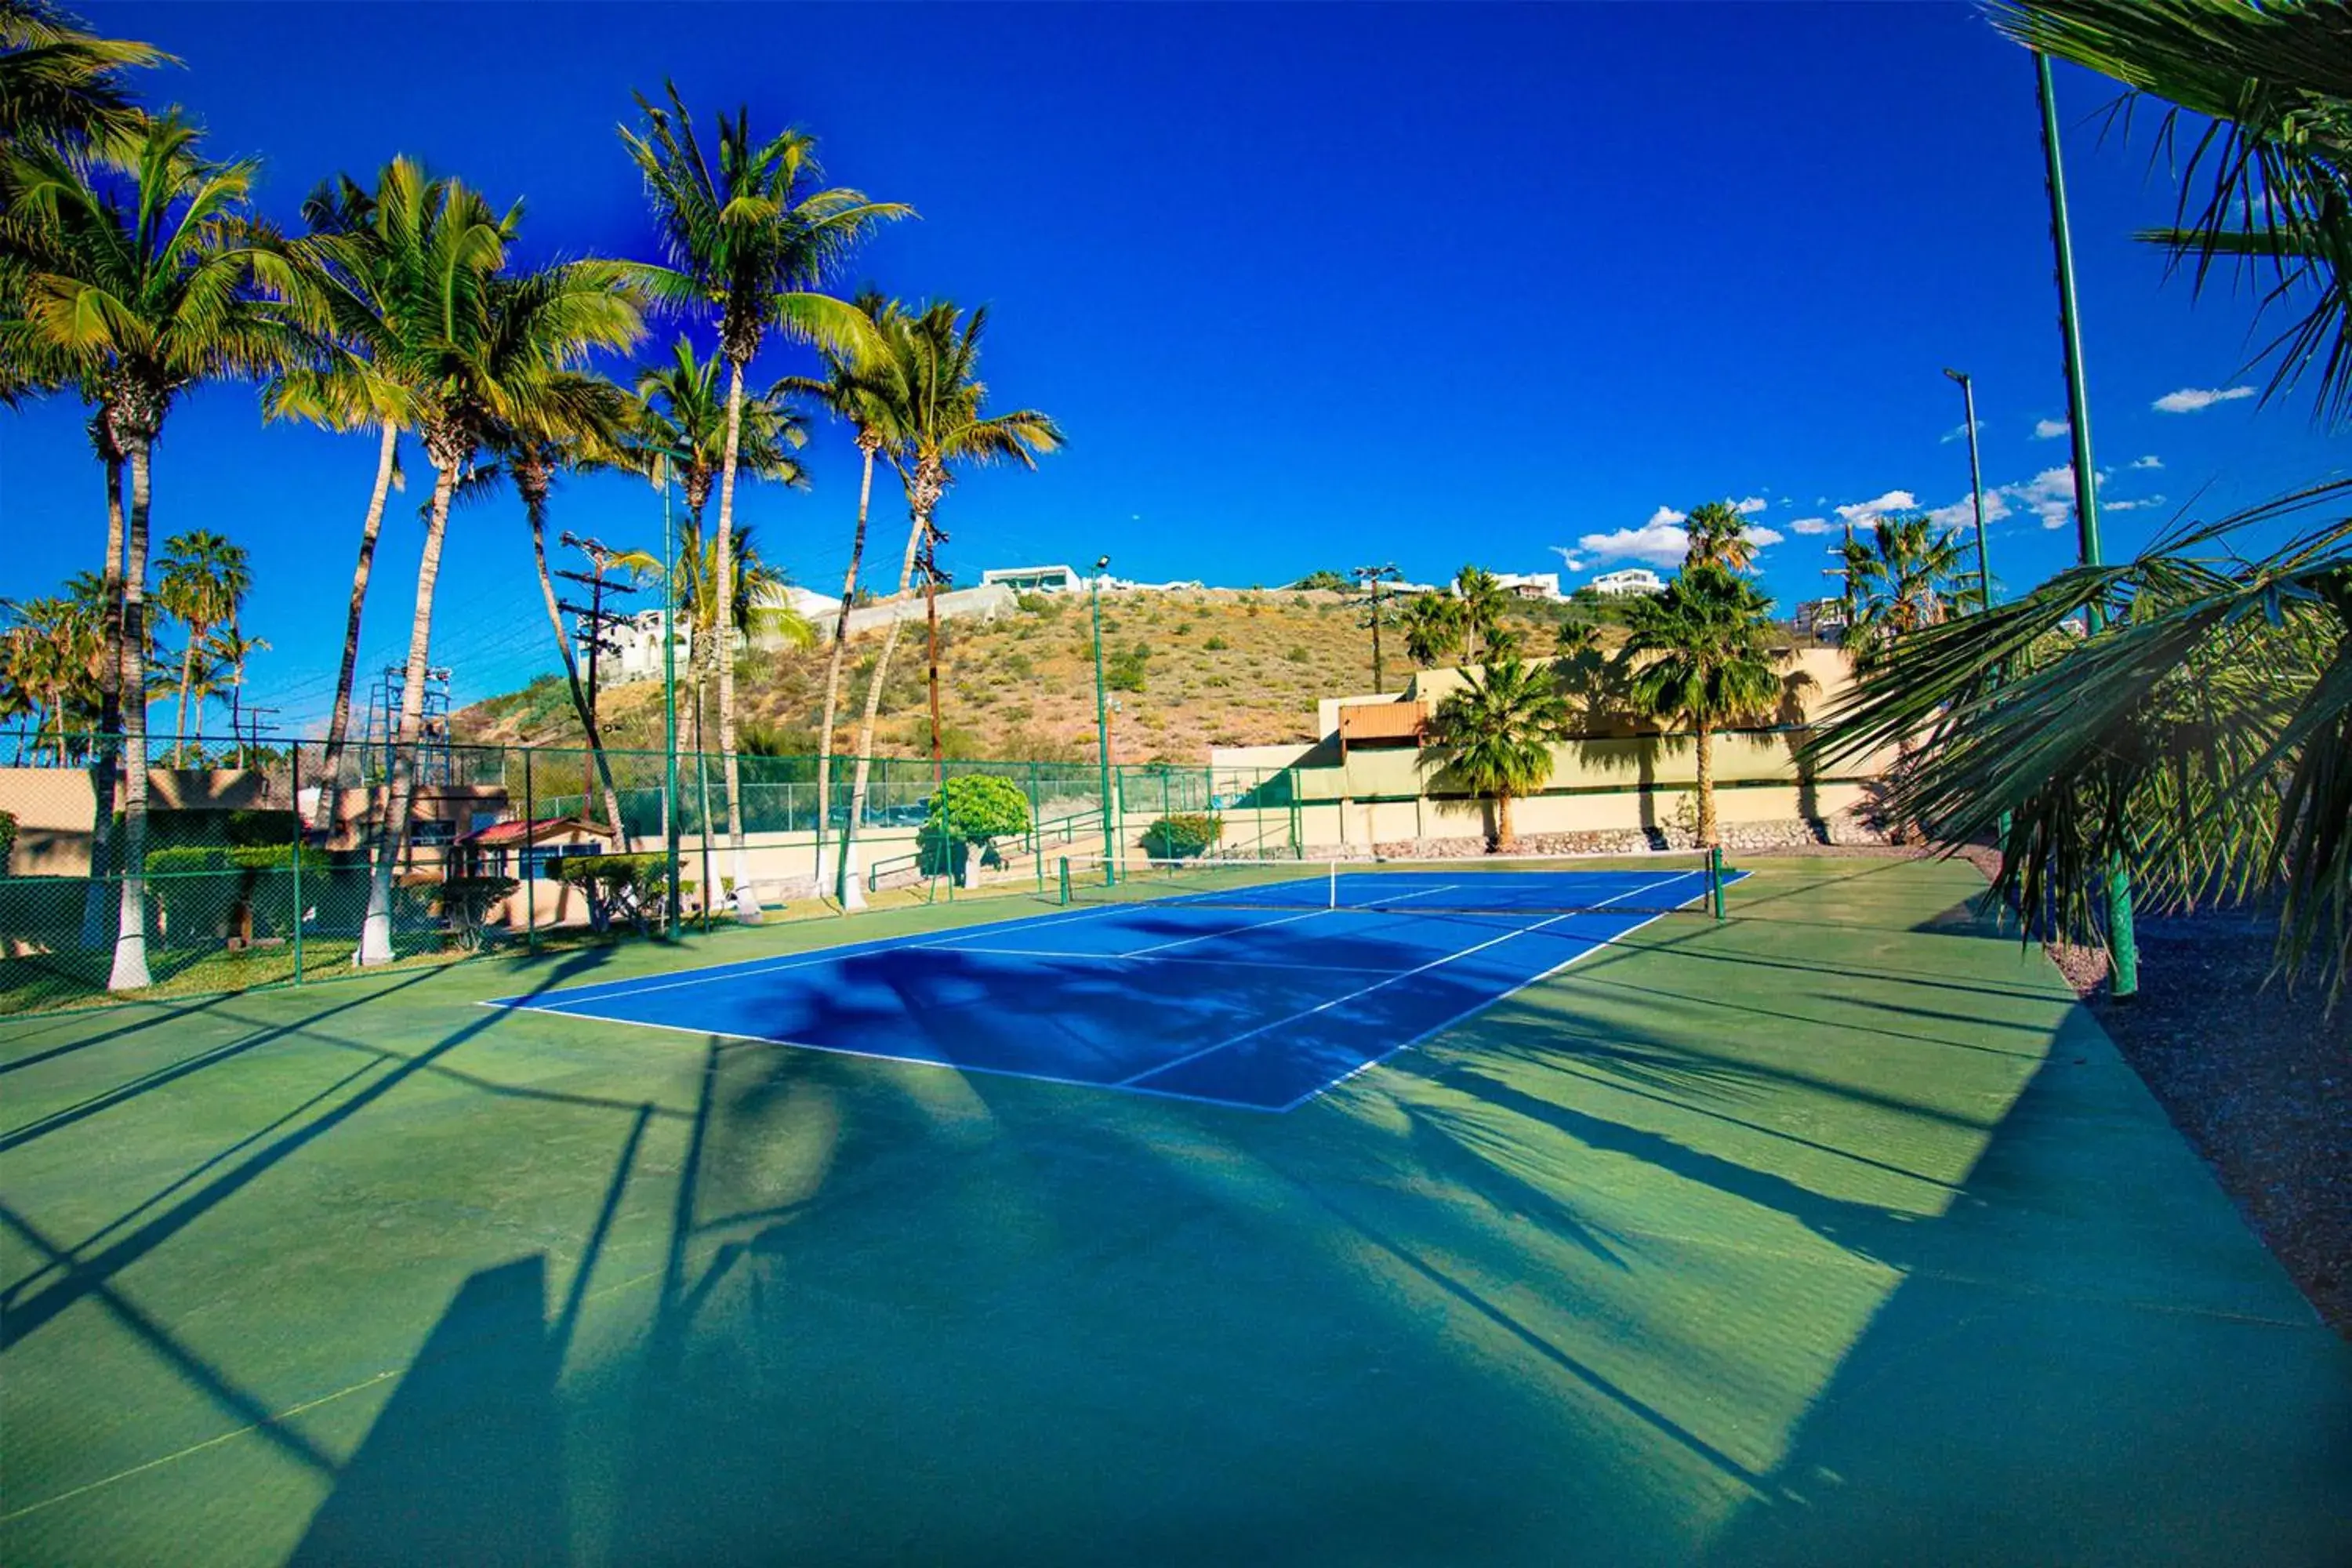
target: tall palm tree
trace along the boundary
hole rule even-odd
[[[877,224],[908,214],[904,205],[874,202],[848,187],[817,188],[823,177],[812,135],[792,128],[762,142],[752,140],[747,108],[719,123],[716,163],[707,159],[674,82],[665,110],[638,94],[644,130],[621,132],[622,140],[644,176],[669,265],[639,271],[654,298],[675,307],[716,310],[720,354],[728,364],[727,431],[720,468],[717,548],[720,578],[728,576],[747,369],[771,331],[803,340],[856,349],[871,342],[871,327],[861,311],[819,289]],[[719,664],[718,706],[733,871],[739,889],[749,882],[736,753],[733,661]],[[722,619],[717,634],[721,644],[731,640],[732,627]]]
[[[318,323],[369,357],[387,378],[415,392],[416,429],[435,475],[416,583],[400,711],[381,834],[358,957],[363,966],[391,962],[392,877],[406,841],[439,566],[453,499],[498,429],[529,428],[551,401],[551,374],[573,370],[591,351],[626,348],[641,336],[643,315],[630,265],[578,259],[514,279],[501,275],[520,209],[499,216],[458,180],[393,184],[366,240],[352,235],[315,234],[309,238],[324,264],[304,283],[306,309]],[[352,253],[380,238],[391,252],[371,265]]]
[[[1978,605],[1981,598],[1970,552],[1956,529],[1938,531],[1927,515],[1915,511],[1880,515],[1867,538],[1850,542],[1844,552],[1855,605],[1854,616],[1846,632],[1846,646],[1858,661],[1866,662],[1881,654],[1893,641]]]
[[[906,389],[896,378],[904,366],[898,356],[884,354],[856,355],[829,348],[820,351],[825,373],[822,378],[787,377],[780,385],[810,398],[849,426],[861,457],[861,477],[856,519],[841,599],[828,655],[819,732],[815,839],[822,881],[824,836],[831,820],[832,762],[850,617],[856,598],[868,523],[872,484],[877,456],[902,437],[898,418],[908,405]],[[885,338],[904,325],[904,307],[870,289],[860,293],[854,303]]]
[[[609,830],[629,847],[615,784],[593,701],[582,678],[572,639],[566,630],[547,554],[546,519],[557,476],[571,469],[620,466],[631,405],[626,394],[602,376],[561,367],[566,346],[551,341],[536,346],[551,357],[535,367],[517,358],[510,384],[516,395],[509,409],[484,420],[484,443],[523,502],[541,599],[590,760],[590,770],[603,795]],[[528,286],[528,280],[499,280],[494,287],[494,299]]]
[[[1412,596],[1406,608],[1402,621],[1407,655],[1418,667],[1430,668],[1439,665],[1461,648],[1464,632],[1460,601],[1443,592],[1426,592]]]
[[[1465,670],[1463,687],[1442,700],[1432,719],[1437,745],[1431,754],[1476,795],[1495,800],[1495,829],[1489,839],[1489,852],[1507,852],[1516,842],[1511,813],[1513,800],[1540,790],[1552,775],[1551,744],[1564,734],[1570,716],[1569,705],[1549,669],[1507,658],[1478,670]]]
[[[1748,532],[1746,519],[1729,500],[1709,501],[1694,508],[1684,521],[1687,539],[1685,565],[1714,565],[1737,574],[1752,570],[1757,545]]]
[[[1515,640],[1501,627],[1501,616],[1508,599],[1492,572],[1466,563],[1456,574],[1452,586],[1465,641],[1465,663],[1476,664],[1507,655]]]
[[[2170,102],[2156,126],[2155,144],[2170,179],[2175,151],[2188,147],[2176,225],[2138,236],[2165,248],[2200,289],[2219,272],[2244,274],[2260,314],[2287,317],[2253,356],[2274,363],[2266,397],[2309,382],[2321,417],[2339,425],[2352,418],[2352,78],[2342,63],[2352,58],[2352,7],[2329,0],[1994,0],[1994,24],[2030,47],[2108,76],[2139,94]]]
[[[184,764],[191,689],[199,654],[216,629],[234,622],[252,583],[248,552],[224,535],[209,531],[193,531],[166,540],[160,561],[156,597],[159,608],[181,622],[185,632],[175,724],[174,766]],[[202,714],[199,704],[196,727],[201,732]]]
[[[376,460],[356,554],[333,700],[318,763],[313,829],[331,827],[350,723],[364,607],[388,494],[406,485],[399,459],[399,439],[417,424],[423,390],[401,380],[402,364],[382,352],[400,310],[416,308],[421,291],[414,273],[420,249],[413,226],[421,215],[438,211],[447,194],[446,182],[430,180],[418,163],[402,157],[383,167],[373,191],[344,174],[314,189],[302,205],[309,234],[290,247],[307,292],[315,304],[320,342],[316,359],[275,376],[263,391],[264,419],[298,419],[339,432],[373,434]],[[485,263],[483,249],[465,254],[462,225],[446,230],[450,265],[479,269]],[[510,234],[516,212],[499,220],[476,216],[503,238]]]
[[[1621,656],[1628,664],[1627,691],[1638,712],[1661,723],[1687,723],[1695,737],[1697,837],[1702,847],[1718,843],[1711,741],[1717,728],[1764,720],[1777,709],[1784,697],[1780,668],[1790,655],[1771,645],[1770,600],[1743,578],[1718,565],[1685,566],[1660,595],[1636,599],[1630,607],[1628,638]]]
[[[129,481],[119,635],[124,710],[123,847],[116,946],[110,989],[138,989],[149,984],[143,862],[147,825],[145,608],[152,448],[174,398],[198,382],[266,373],[299,357],[300,346],[254,286],[284,294],[291,275],[274,238],[245,215],[256,165],[250,161],[214,163],[195,155],[195,132],[173,115],[142,123],[122,182],[98,181],[88,164],[36,143],[17,142],[0,156],[0,206],[39,227],[45,238],[21,274],[15,310],[0,314],[0,362],[38,363],[93,390],[112,447],[123,455]]]
[[[895,440],[884,452],[899,476],[908,506],[910,524],[897,593],[902,600],[911,589],[917,561],[935,533],[935,512],[959,468],[1008,460],[1034,469],[1035,454],[1054,451],[1065,443],[1063,434],[1049,416],[1031,408],[993,415],[983,412],[987,388],[978,376],[980,348],[989,316],[985,307],[975,308],[968,317],[950,301],[940,300],[890,323],[881,335],[885,350],[897,363],[881,384],[889,393],[903,393],[904,402],[894,416]],[[840,892],[845,908],[863,907],[855,842],[867,792],[874,730],[901,622],[895,616],[887,626],[870,676],[859,734],[849,815],[844,836]]]
[[[737,531],[728,562],[732,592],[720,595],[716,542],[708,537],[698,517],[689,516],[679,521],[673,556],[676,579],[668,594],[688,632],[688,678],[690,694],[691,749],[698,760],[707,752],[705,699],[720,660],[733,658],[733,649],[719,646],[715,636],[723,616],[729,625],[766,633],[786,646],[805,647],[814,641],[814,628],[783,599],[786,579],[761,558],[751,525]],[[699,821],[706,842],[710,820],[707,772],[698,762],[696,776],[702,793]]]

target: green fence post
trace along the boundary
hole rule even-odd
[[[536,953],[535,904],[536,877],[532,874],[530,855],[535,822],[535,796],[530,747],[525,746],[522,750],[524,795],[524,825],[518,868],[522,871],[526,898],[526,952]]]
[[[301,809],[299,778],[300,750],[299,740],[289,743],[289,793],[294,811],[292,859],[290,868],[292,900],[292,983],[298,986],[302,982],[303,954],[302,931],[304,919],[300,868],[305,836]]]

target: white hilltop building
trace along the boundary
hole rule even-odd
[[[1631,567],[1600,574],[1588,584],[1591,590],[1605,597],[1619,597],[1653,595],[1664,593],[1666,584],[1654,570],[1645,567]]]

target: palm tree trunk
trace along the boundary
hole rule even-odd
[[[733,621],[732,504],[736,483],[743,398],[743,362],[730,357],[726,437],[720,479],[719,517],[715,545],[713,614],[715,653],[717,658],[719,723],[732,868],[739,900],[745,898],[749,886],[748,863],[740,804],[740,773],[737,750],[732,647]]]
[[[122,496],[123,461],[110,443],[105,457],[108,520],[106,556],[102,570],[105,653],[99,660],[100,712],[92,770],[93,816],[89,857],[90,881],[85,896],[82,946],[95,952],[106,941],[108,882],[113,870],[114,823],[120,772],[118,758],[121,719],[121,649],[125,520]],[[58,722],[59,765],[64,765],[66,710],[61,700],[51,705]]]
[[[584,692],[572,646],[564,635],[560,608],[546,553],[544,539],[545,509],[543,497],[525,500],[542,602],[562,658],[571,698],[582,725],[597,784],[601,790],[608,822],[624,852],[631,847],[621,818],[616,788],[605,756],[593,708]]]
[[[1515,836],[1511,814],[1512,797],[1507,791],[1496,793],[1496,808],[1497,836],[1496,848],[1497,853],[1509,853],[1515,844]]]
[[[417,576],[407,661],[404,668],[400,727],[394,746],[385,811],[357,960],[363,966],[391,963],[395,956],[392,943],[392,898],[394,872],[404,848],[415,781],[415,756],[423,708],[435,591],[458,463],[436,461],[436,487]]]
[[[1712,724],[1701,719],[1696,722],[1696,783],[1697,801],[1697,837],[1700,847],[1711,847],[1717,842],[1717,830],[1713,775],[1712,747]]]
[[[315,831],[331,830],[339,789],[341,759],[347,739],[363,607],[385,504],[396,463],[398,427],[387,425],[383,434],[377,468],[352,579],[343,645],[333,706],[321,756],[318,801],[310,826]]]
[[[843,836],[842,879],[844,909],[862,909],[865,902],[856,863],[856,837],[866,799],[876,722],[902,618],[893,612],[866,691],[857,745],[849,814]],[[918,552],[930,524],[928,510],[914,510],[895,599],[902,600],[910,590]]]
[[[817,817],[814,839],[818,858],[817,877],[821,885],[824,879],[824,837],[830,825],[830,766],[850,615],[857,584],[866,531],[877,447],[863,439],[859,442],[864,459],[856,521],[833,645],[829,652],[821,721],[817,790]]]
[[[128,450],[131,489],[124,554],[120,652],[121,689],[131,700],[123,707],[123,862],[120,882],[117,936],[109,985],[110,993],[141,989],[152,984],[147,958],[144,868],[148,803],[148,754],[144,658],[146,569],[149,534],[151,437],[143,433]]]
[[[195,655],[200,630],[198,624],[192,622],[186,627],[187,640],[183,656],[175,719],[173,748],[173,767],[184,766],[189,693],[193,680]]]

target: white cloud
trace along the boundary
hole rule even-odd
[[[1801,536],[1817,536],[1832,531],[1832,525],[1822,517],[1811,517],[1796,520],[1790,524],[1790,532]]]
[[[1752,496],[1735,502],[1734,510],[1742,515],[1753,515],[1767,510],[1769,503],[1766,499],[1760,496]]]
[[[2217,403],[2239,400],[2255,396],[2253,387],[2242,385],[2224,389],[2183,388],[2168,394],[2155,400],[2152,406],[2156,411],[2176,414],[2199,412]]]
[[[2135,460],[2128,466],[2134,470],[2151,470],[2161,469],[2164,466],[2160,458],[2154,455],[2147,455]]]
[[[2032,434],[2034,440],[2051,439],[2067,436],[2071,429],[2069,423],[2062,419],[2042,418],[2036,421]]]
[[[1587,563],[1582,557],[1567,547],[1556,545],[1549,547],[1559,555],[1567,571],[1580,572],[1585,569]]]
[[[2109,500],[2102,498],[2100,504],[2103,510],[2108,511],[2117,511],[2147,509],[2163,505],[2167,499],[2163,494],[2138,499]]]
[[[1643,526],[1580,536],[1573,557],[1566,547],[1554,546],[1574,570],[1582,570],[1586,556],[1597,561],[1625,559],[1667,567],[1679,565],[1685,556],[1688,543],[1685,513],[1661,504]],[[1749,525],[1744,529],[1745,537],[1759,550],[1783,542],[1785,536],[1774,529]]]
[[[1974,497],[1965,495],[1947,505],[1931,509],[1927,514],[1932,524],[1939,530],[1966,526],[1973,528],[1976,514]],[[1984,518],[1988,526],[2010,516],[2012,510],[2007,500],[1998,489],[1984,494]]]
[[[1991,493],[2037,517],[2042,528],[2051,531],[2067,526],[2072,520],[2074,508],[2074,472],[2071,463],[2044,470],[2030,480],[2005,485]]]
[[[1966,422],[1953,427],[1939,437],[1939,443],[1948,444],[1964,437],[1970,434],[1971,429],[1981,432],[1983,421],[1978,419],[1973,426]]]
[[[1893,489],[1869,500],[1838,506],[1833,510],[1841,521],[1863,526],[1870,523],[1885,512],[1912,510],[1918,504],[1914,494],[1906,490]]]

